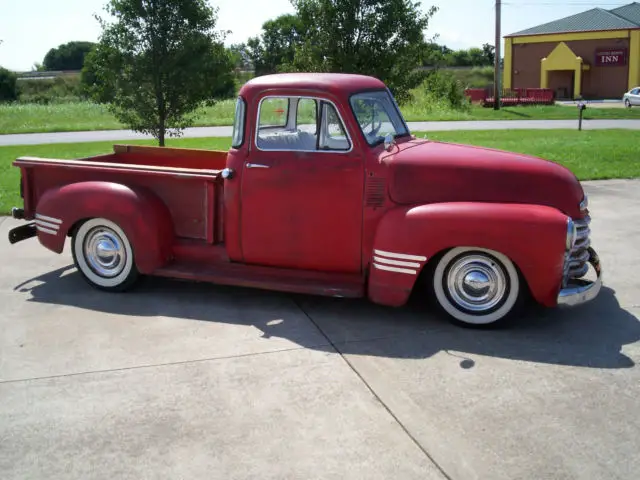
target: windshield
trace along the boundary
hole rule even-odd
[[[356,118],[367,141],[372,146],[383,142],[386,135],[390,134],[397,138],[403,136],[409,135],[408,129],[400,113],[394,98],[388,90],[358,93],[352,96],[350,101]]]

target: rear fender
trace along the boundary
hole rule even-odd
[[[73,233],[71,229],[83,220],[99,217],[113,221],[121,227],[131,242],[135,257],[136,266],[141,273],[150,273],[165,264],[170,257],[174,236],[174,232],[170,212],[164,203],[153,193],[147,189],[130,187],[112,182],[90,181],[70,184],[50,189],[43,194],[36,207],[36,221],[40,244],[57,253],[61,253],[64,247],[65,237]]]
[[[551,207],[532,205],[492,203],[460,203],[456,202],[397,208],[390,211],[381,219],[376,232],[370,266],[368,294],[370,300],[377,303],[394,306],[403,305],[408,299],[420,274],[428,263],[441,252],[460,246],[479,247],[497,251],[507,256],[516,264],[527,283],[534,299],[545,306],[554,306],[561,285],[566,239],[566,215]]]

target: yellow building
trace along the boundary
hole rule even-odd
[[[554,90],[557,98],[621,98],[625,92],[640,85],[640,3],[636,2],[610,10],[597,8],[508,35],[504,37],[504,70],[503,85],[504,89],[519,88],[550,88]]]

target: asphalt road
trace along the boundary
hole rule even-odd
[[[577,129],[577,120],[494,120],[490,121],[454,121],[432,122],[409,122],[410,131],[444,131],[467,130],[497,130],[520,129]],[[57,143],[80,143],[85,142],[129,140],[151,138],[151,136],[139,134],[129,130],[66,132],[0,135],[0,146],[17,145],[27,145]],[[640,120],[584,120],[582,129],[627,129],[640,130]],[[230,137],[232,133],[232,127],[192,127],[184,130],[184,138],[216,137]]]
[[[604,181],[585,184],[591,200],[593,242],[604,264],[605,288],[593,303],[572,309],[533,310],[510,330],[482,332],[458,328],[416,306],[400,309],[383,308],[361,301],[300,296],[151,278],[136,291],[121,295],[104,294],[88,287],[71,266],[70,252],[54,255],[32,239],[10,247],[6,239],[7,230],[18,222],[0,218],[0,442],[0,479],[140,479],[155,478],[222,479],[511,479],[635,479],[640,469],[640,299],[640,249],[640,181]]]

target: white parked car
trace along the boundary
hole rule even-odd
[[[640,106],[640,86],[632,89],[628,92],[623,95],[623,101],[625,106],[629,108],[634,105]]]

